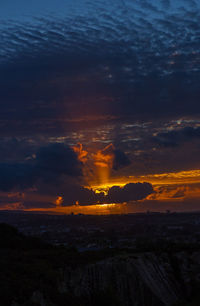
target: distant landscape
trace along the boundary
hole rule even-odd
[[[1,246],[0,267],[0,295],[1,305],[8,306],[31,306],[61,306],[65,305],[76,306],[112,305],[127,306],[137,305],[146,306],[199,306],[200,300],[200,213],[154,213],[104,216],[78,215],[51,215],[17,212],[1,211],[0,216],[0,242]]]

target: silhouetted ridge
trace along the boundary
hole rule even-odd
[[[32,249],[45,248],[49,247],[46,243],[42,242],[39,238],[35,237],[27,237],[21,233],[14,227],[10,225],[4,223],[0,223],[0,245],[3,250],[3,248],[14,249]]]

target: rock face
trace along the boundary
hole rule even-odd
[[[90,298],[99,292],[108,292],[117,297],[118,305],[129,306],[168,306],[172,305],[187,295],[187,291],[191,293],[190,283],[191,279],[191,269],[187,270],[187,263],[184,261],[192,261],[185,254],[181,253],[175,255],[171,258],[166,254],[162,254],[158,256],[152,253],[146,253],[144,254],[114,257],[97,263],[88,265],[84,267],[75,269],[67,268],[64,272],[64,280],[60,287],[60,291],[72,294],[74,296],[81,296]],[[197,266],[193,263],[194,272],[193,276],[198,278],[198,271]],[[193,255],[197,260],[195,264],[198,264],[200,253]]]
[[[200,305],[199,300],[197,300],[193,303],[195,295],[198,296],[200,289],[200,251],[190,252],[179,252],[167,253],[165,252],[157,254],[152,252],[125,254],[127,255],[118,255],[90,264],[82,264],[75,267],[70,266],[65,266],[59,270],[57,276],[54,280],[55,286],[51,291],[45,291],[45,283],[37,288],[39,289],[33,292],[29,300],[22,304],[13,302],[13,306],[37,305],[44,306],[109,306],[178,306]]]

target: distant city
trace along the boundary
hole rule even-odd
[[[39,237],[44,241],[54,245],[62,245],[66,247],[75,248],[80,252],[92,250],[100,250],[106,248],[131,248],[135,249],[143,244],[149,247],[149,242],[154,243],[159,245],[162,241],[180,244],[189,244],[200,245],[200,213],[172,213],[168,211],[164,213],[148,212],[144,213],[121,215],[104,215],[100,216],[92,215],[73,214],[69,215],[60,215],[33,213],[14,211],[0,211],[0,222],[9,224],[17,228],[23,234],[29,236],[35,236]]]

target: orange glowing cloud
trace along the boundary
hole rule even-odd
[[[111,173],[112,169],[117,170],[130,164],[130,162],[125,153],[120,150],[117,150],[112,143],[111,143],[102,149],[96,149],[93,144],[88,150],[83,149],[83,144],[79,143],[72,147],[78,158],[78,160],[82,162],[82,170],[84,181],[84,186],[87,187],[93,188],[93,186],[102,185],[110,186],[111,177]],[[125,180],[124,185],[127,184]]]
[[[163,201],[177,202],[181,202],[185,200],[191,200],[195,199],[200,198],[200,184],[196,184],[190,183],[186,184],[182,183],[184,184],[170,184],[154,185],[155,194],[151,194],[145,199],[148,200],[154,200],[162,202]]]
[[[63,201],[63,198],[60,196],[58,196],[55,201],[56,206],[58,206],[62,205]]]
[[[93,154],[93,156],[95,163],[96,166],[112,168],[113,164],[114,156],[114,148],[113,144],[109,144],[109,145],[104,148],[104,149],[99,151],[95,154]]]
[[[97,153],[93,154],[94,165],[96,166],[97,175],[100,183],[102,184],[106,184],[109,180],[111,170],[113,166],[114,158],[114,148],[113,144],[110,144],[107,146],[102,150],[97,151]]]
[[[84,163],[88,162],[87,161],[87,157],[88,153],[86,150],[83,150],[83,145],[81,143],[77,143],[77,145],[72,147],[74,151],[77,155],[79,160],[80,161]]]

